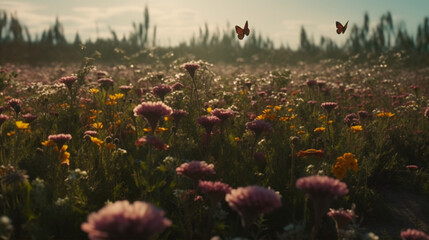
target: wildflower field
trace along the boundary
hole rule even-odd
[[[428,67],[410,68],[399,59],[389,62],[382,58],[363,63],[351,58],[346,61],[329,60],[314,64],[299,64],[288,66],[211,64],[202,60],[178,58],[149,65],[102,65],[87,57],[82,65],[72,64],[37,67],[7,64],[0,69],[0,122],[1,232],[4,239],[141,239],[350,239],[420,239],[428,239],[423,231],[428,231],[429,153]]]

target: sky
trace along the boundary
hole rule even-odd
[[[91,39],[96,39],[98,30],[98,36],[102,38],[111,38],[109,27],[118,33],[118,37],[128,36],[132,29],[132,22],[143,22],[143,7],[148,6],[150,18],[150,30],[155,24],[157,28],[157,45],[164,46],[174,46],[182,42],[188,42],[193,35],[198,35],[199,30],[206,22],[211,32],[218,30],[222,32],[226,29],[233,29],[235,25],[243,26],[247,19],[251,33],[255,32],[273,40],[276,46],[285,45],[294,49],[299,45],[300,31],[302,26],[306,29],[308,36],[318,43],[321,36],[329,37],[339,44],[343,44],[347,37],[347,32],[337,36],[335,24],[336,20],[342,23],[349,21],[349,29],[353,24],[362,25],[364,13],[368,12],[371,26],[375,26],[382,14],[390,10],[395,24],[404,24],[410,34],[415,34],[418,24],[423,22],[424,17],[429,16],[429,0],[297,0],[215,0],[211,1],[199,0],[75,0],[71,1],[59,0],[0,0],[0,10],[5,10],[10,13],[16,13],[20,21],[29,28],[31,35],[40,34],[44,30],[53,25],[57,16],[64,27],[64,32],[68,40],[72,41],[77,31],[82,40]]]

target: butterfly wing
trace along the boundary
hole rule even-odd
[[[336,21],[336,23],[337,31],[336,29],[337,34],[341,34],[341,32],[343,32],[344,27],[340,22]]]
[[[243,30],[244,34],[248,36],[250,32],[250,29],[248,27],[248,21],[246,21],[245,25]]]
[[[239,39],[242,40],[244,37],[244,29],[243,29],[240,27],[236,25],[235,28],[237,34]]]
[[[343,28],[342,33],[344,34],[347,28],[348,22],[349,21],[347,21]]]

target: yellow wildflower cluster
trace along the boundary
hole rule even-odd
[[[319,132],[325,132],[325,127],[319,127],[317,128],[316,128],[312,131],[316,133]]]
[[[48,147],[55,146],[55,149],[58,153],[59,151],[58,159],[60,160],[61,164],[64,164],[68,166],[70,165],[70,161],[69,156],[70,158],[70,153],[66,151],[68,147],[68,145],[63,145],[61,149],[58,149],[58,145],[57,147],[54,141],[50,140],[47,140],[41,143],[41,144],[46,147]]]
[[[91,88],[90,91],[91,93],[96,94],[100,91],[99,90],[95,88]]]
[[[334,175],[336,177],[341,180],[345,177],[347,170],[352,170],[357,173],[358,167],[358,160],[356,159],[354,154],[350,153],[344,153],[343,156],[338,157],[334,166],[331,171]]]
[[[362,131],[363,129],[361,125],[357,125],[355,126],[351,126],[350,128],[352,131],[354,133]]]
[[[377,117],[387,118],[391,118],[395,116],[395,114],[390,112],[384,112],[384,111],[379,113],[378,112]]]

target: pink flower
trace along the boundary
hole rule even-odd
[[[334,109],[338,107],[338,103],[334,102],[325,102],[321,104],[322,109],[323,108],[329,113]]]
[[[211,111],[211,114],[217,117],[223,121],[224,121],[229,118],[233,116],[234,115],[234,111],[229,109],[217,108],[216,108]]]
[[[190,162],[181,164],[180,166],[176,168],[176,173],[179,175],[185,176],[195,181],[197,181],[201,179],[206,176],[212,175],[216,173],[214,169],[214,165],[212,164],[208,164],[204,161],[192,161]]]
[[[163,84],[153,87],[152,91],[155,96],[158,96],[163,102],[165,95],[166,95],[172,91],[172,89],[169,85]]]
[[[13,98],[8,101],[9,106],[13,108],[17,115],[20,111],[21,113],[21,109],[22,101],[20,99]]]
[[[336,179],[324,176],[313,175],[315,176],[304,177],[297,180],[296,185],[297,187],[305,192],[310,199],[325,198],[333,199],[339,196],[344,195],[348,193],[348,189],[346,184]]]
[[[317,85],[317,81],[315,80],[308,80],[307,79],[306,84],[308,87],[312,87]]]
[[[0,114],[0,126],[6,121],[9,119],[9,116],[2,114]]]
[[[75,76],[66,76],[68,77],[64,77],[60,78],[59,82],[65,84],[68,89],[71,90],[72,88],[72,86],[77,79],[77,77]]]
[[[81,229],[86,232],[91,240],[123,239],[146,240],[150,239],[154,235],[162,232],[167,227],[171,226],[171,221],[164,217],[164,212],[153,205],[142,201],[137,201],[132,204],[125,200],[126,201],[118,201],[108,205],[99,210],[98,212],[89,214],[86,222],[81,225]]]
[[[100,78],[97,82],[99,83],[101,87],[107,90],[108,89],[111,87],[113,87],[114,81],[112,79],[108,78]]]
[[[197,119],[197,123],[205,128],[207,135],[210,135],[214,126],[215,125],[221,123],[221,119],[215,116],[202,116]]]
[[[87,131],[86,132],[85,130],[84,135],[88,135],[94,137],[98,135],[98,132],[97,131],[89,130]]]
[[[145,118],[148,122],[153,132],[157,129],[158,122],[161,118],[165,116],[169,116],[172,112],[172,109],[168,106],[163,103],[164,102],[158,101],[160,102],[144,102],[135,107],[133,111],[134,112],[134,116],[141,116]]]
[[[49,134],[48,139],[55,142],[58,147],[58,149],[61,149],[64,144],[68,141],[72,139],[72,136],[69,134],[58,134],[56,135],[50,135]]]
[[[125,94],[129,92],[134,87],[131,85],[121,85],[119,88],[121,91],[122,92]]]
[[[21,116],[24,118],[24,119],[26,123],[30,123],[36,119],[37,119],[37,115],[34,115],[30,113],[28,113]]]
[[[415,171],[418,170],[418,166],[416,165],[407,165],[406,167],[407,169]]]
[[[144,144],[148,144],[152,146],[161,151],[162,150],[166,150],[170,147],[168,145],[163,143],[159,138],[153,135],[149,135],[138,139],[135,143],[136,146],[140,146]]]
[[[340,230],[345,228],[349,223],[354,221],[358,216],[355,214],[353,210],[345,210],[341,208],[337,210],[333,209],[329,209],[331,210],[327,213],[328,216],[334,220],[337,226],[337,232]]]
[[[180,110],[181,109],[177,110],[174,110],[171,115],[174,121],[176,128],[179,122],[184,116],[188,115],[188,112],[184,110]]]
[[[178,82],[175,83],[170,87],[174,90],[179,90],[183,88],[184,86],[182,83]]]
[[[198,63],[192,62],[188,62],[190,63],[185,63],[183,66],[183,68],[187,70],[193,80],[195,72],[195,71],[200,68],[200,65]]]
[[[202,193],[209,195],[212,200],[212,204],[214,204],[225,198],[225,195],[231,192],[232,188],[227,184],[217,181],[216,182],[210,181],[204,181],[200,180],[198,185],[201,190]]]
[[[247,129],[252,131],[258,136],[265,132],[269,132],[273,131],[271,124],[263,120],[254,120],[250,122],[248,122],[245,124],[246,128]]]
[[[422,231],[421,231],[414,229],[408,229],[404,231],[402,231],[400,235],[403,240],[429,240],[429,236],[425,233]]]
[[[272,190],[263,187],[257,186],[249,186],[247,187],[241,187],[234,189],[230,193],[226,195],[225,199],[233,210],[239,213],[242,219],[242,226],[246,228],[250,226],[254,221],[258,215],[263,214],[269,213],[282,206],[280,197],[277,193]]]
[[[428,106],[425,110],[424,115],[425,117],[429,119],[429,108]]]

